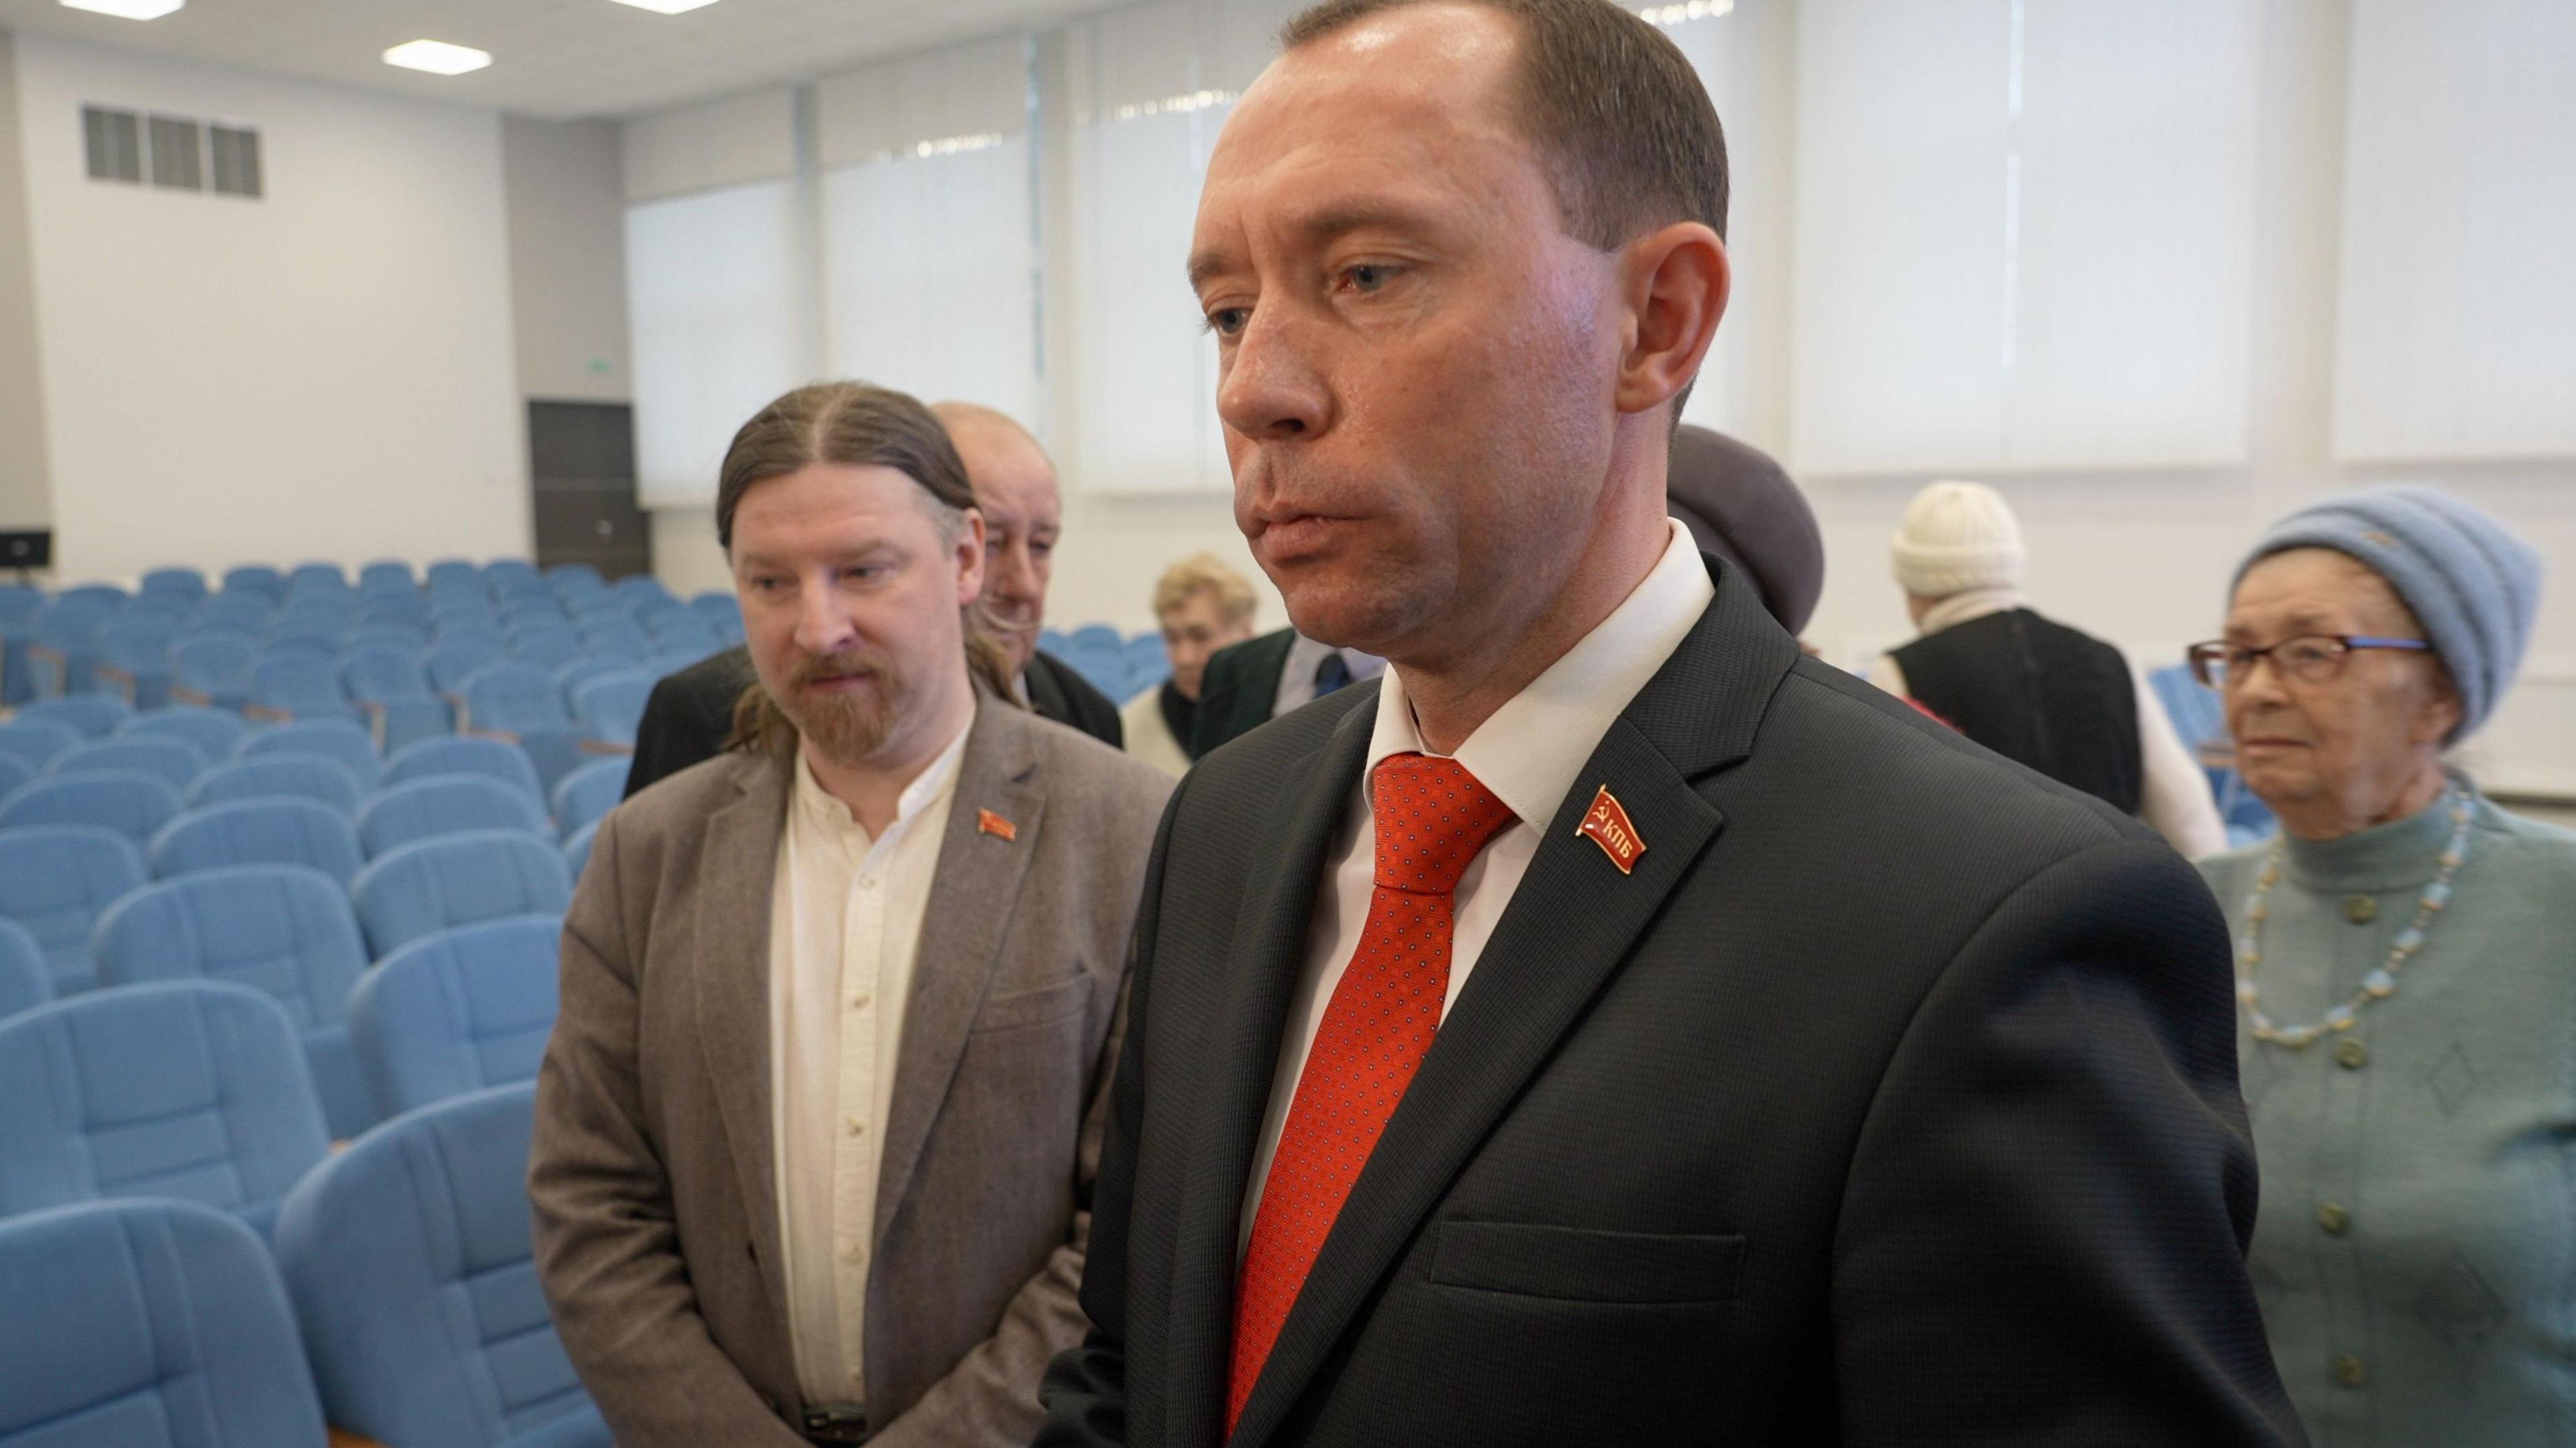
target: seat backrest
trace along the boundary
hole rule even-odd
[[[386,761],[385,782],[388,787],[418,779],[460,775],[490,778],[526,792],[531,799],[540,797],[536,771],[523,748],[505,740],[468,736],[451,736],[423,740],[400,749]]]
[[[511,655],[518,660],[551,668],[581,655],[584,648],[579,634],[569,627],[559,625],[525,628],[515,631],[510,644]]]
[[[261,706],[300,718],[344,719],[349,711],[349,699],[342,685],[336,660],[337,640],[327,646],[332,652],[310,652],[299,649],[277,649],[287,636],[272,639],[272,650],[253,666],[251,681],[252,700]]]
[[[356,819],[361,845],[372,860],[396,848],[431,837],[465,831],[516,829],[547,834],[547,822],[536,792],[479,774],[437,774],[393,785],[364,803]]]
[[[498,829],[442,836],[397,848],[363,868],[351,883],[351,895],[363,931],[375,958],[382,959],[400,947],[441,930],[510,916],[563,913],[570,901],[570,878],[558,848],[534,833]]]
[[[560,916],[531,914],[440,931],[407,944],[361,976],[349,999],[349,1030],[352,1050],[379,1109],[389,1116],[476,1090],[535,1079],[556,1016]]]
[[[102,628],[98,640],[100,659],[104,664],[138,674],[160,673],[168,669],[170,649],[179,630],[175,619],[158,615],[126,615]]]
[[[224,592],[244,592],[264,594],[272,599],[281,598],[285,590],[285,578],[275,567],[264,565],[243,565],[226,570],[219,583]]]
[[[310,588],[316,585],[344,590],[349,587],[347,576],[338,564],[324,562],[309,562],[295,566],[287,576],[287,583],[291,590],[299,587]]]
[[[5,798],[17,789],[39,777],[39,772],[35,767],[16,755],[0,753],[0,798]]]
[[[548,667],[522,662],[492,664],[470,676],[463,690],[467,715],[464,727],[517,733],[568,728],[573,721]]]
[[[112,986],[160,980],[212,979],[250,986],[280,1003],[301,1033],[338,1028],[346,1024],[350,992],[368,962],[343,882],[315,869],[293,865],[253,865],[194,872],[134,891],[113,904],[97,925],[93,948],[102,982]]]
[[[187,800],[192,808],[244,799],[280,797],[307,798],[323,803],[353,819],[367,791],[345,765],[324,755],[293,752],[276,752],[232,760],[209,769],[195,781]]]
[[[43,949],[32,933],[14,921],[0,916],[0,1019],[48,1002],[54,998],[51,976]]]
[[[480,572],[472,562],[460,559],[439,559],[431,562],[424,571],[424,580],[427,585],[453,585],[459,583],[471,585],[479,590],[482,582]]]
[[[49,721],[67,725],[86,739],[106,739],[132,717],[134,710],[123,700],[111,694],[87,693],[35,702],[19,707],[14,718],[20,721]]]
[[[482,670],[497,665],[504,657],[504,647],[498,635],[442,633],[440,641],[429,654],[427,664],[434,688],[442,694],[462,694],[469,679]]]
[[[237,1219],[199,1204],[174,1200],[118,1200],[58,1208],[0,1222],[0,1448],[324,1448],[327,1432],[293,1313],[267,1246]]]
[[[572,1414],[594,1412],[556,1335],[534,1265],[531,1214],[524,1180],[533,1122],[533,1086],[518,1084],[451,1100],[385,1123],[330,1160],[295,1191],[281,1216],[275,1246],[329,1420],[343,1429],[413,1448],[487,1448]]]
[[[300,721],[252,732],[235,751],[236,758],[250,758],[274,752],[319,754],[337,761],[349,769],[364,788],[373,789],[379,780],[381,764],[368,731],[351,720],[335,719]]]
[[[53,993],[59,996],[90,990],[98,983],[90,946],[96,921],[115,900],[145,883],[142,854],[128,838],[100,827],[71,825],[0,831],[0,917],[13,921],[35,938],[45,958]]]
[[[235,713],[203,707],[174,706],[137,715],[121,728],[116,738],[176,738],[193,744],[209,762],[229,758],[250,729]]]
[[[555,787],[552,803],[558,830],[566,836],[602,818],[622,800],[631,761],[623,756],[589,763],[564,776]]]
[[[175,1196],[236,1212],[265,1235],[279,1200],[330,1145],[303,1048],[287,1015],[275,1001],[247,987],[208,981],[171,981],[99,991],[55,1002],[0,1022],[0,1215],[113,1196]]]
[[[225,626],[205,627],[202,620],[199,629],[179,637],[172,646],[172,683],[210,697],[225,698],[248,693],[251,667],[260,654],[260,644],[247,633]]]
[[[362,591],[396,587],[406,590],[415,588],[416,584],[411,567],[407,562],[392,560],[379,560],[363,565],[359,575],[359,586]]]
[[[20,760],[39,772],[47,768],[54,759],[82,743],[86,736],[66,722],[39,718],[29,719],[22,715],[0,725],[0,753]]]
[[[154,775],[184,792],[207,767],[207,756],[196,745],[177,737],[136,736],[129,733],[101,741],[87,743],[60,756],[49,771],[57,776],[85,772],[130,770]]]
[[[589,679],[577,688],[574,695],[576,717],[587,736],[616,744],[634,744],[642,716],[658,677],[648,669],[627,669]]]
[[[0,801],[0,829],[46,824],[86,824],[112,829],[141,844],[180,811],[184,802],[177,789],[158,776],[130,770],[108,770],[49,776],[30,783]]]
[[[351,698],[371,701],[428,696],[431,692],[423,655],[419,645],[373,644],[359,643],[342,666],[342,681]]]
[[[204,870],[246,865],[279,864],[310,867],[344,884],[353,878],[363,862],[353,823],[347,812],[313,799],[273,796],[215,803],[181,814],[152,839],[149,854],[153,876],[166,880]]]

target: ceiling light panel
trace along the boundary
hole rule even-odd
[[[172,13],[184,7],[185,0],[59,0],[64,7],[134,20],[150,20]]]
[[[617,0],[618,3],[663,14],[676,14],[700,8],[715,3],[715,0]]]
[[[418,39],[392,47],[383,52],[383,59],[387,64],[439,75],[456,75],[482,69],[492,64],[493,58],[490,53],[479,49],[428,39]]]

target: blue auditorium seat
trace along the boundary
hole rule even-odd
[[[54,999],[52,980],[44,950],[33,934],[14,921],[0,917],[0,1020]]]
[[[235,758],[253,758],[273,752],[319,754],[337,761],[350,770],[364,788],[373,789],[380,780],[381,763],[367,729],[349,719],[300,721],[255,731],[235,750]]]
[[[1106,624],[1094,623],[1078,626],[1065,636],[1068,651],[1095,648],[1123,648],[1124,640],[1115,628]]]
[[[511,917],[434,933],[400,948],[360,978],[349,1000],[349,1041],[378,1109],[388,1117],[448,1098],[495,1086],[534,1080],[556,1017],[560,916]]]
[[[380,589],[413,592],[417,587],[411,567],[407,562],[395,560],[379,560],[364,565],[359,573],[358,586],[361,592],[372,592]]]
[[[444,632],[427,657],[427,665],[433,686],[439,693],[462,697],[467,682],[481,670],[501,663],[506,657],[506,647],[497,631],[488,635],[477,633],[452,636]]]
[[[2226,726],[2219,694],[2198,681],[2187,665],[2170,665],[2148,671],[2148,682],[2184,743],[2204,769],[2232,848],[2269,838],[2279,828],[2275,815],[2251,790],[2233,764],[2233,743]]]
[[[514,829],[551,835],[539,797],[484,775],[440,774],[406,781],[381,791],[362,806],[356,819],[361,845],[371,860],[407,844],[458,832]]]
[[[630,621],[585,624],[579,631],[583,657],[603,657],[638,663],[653,656],[658,642],[646,630]]]
[[[569,876],[577,885],[589,859],[599,826],[598,820],[581,826],[566,838],[562,849]]]
[[[175,981],[90,992],[0,1020],[0,1216],[107,1197],[167,1195],[233,1211],[266,1236],[281,1198],[329,1148],[329,1136],[292,1023],[275,1000],[246,987],[209,981]]]
[[[648,601],[671,601],[672,597],[666,585],[651,574],[639,573],[622,578],[612,585],[612,592],[632,604]]]
[[[275,568],[264,565],[245,565],[228,569],[221,577],[220,588],[223,593],[239,592],[264,595],[272,602],[282,599],[285,591],[285,579]]]
[[[15,706],[35,696],[27,651],[34,643],[35,619],[49,601],[42,591],[26,585],[0,585],[0,706]]]
[[[511,636],[510,655],[520,661],[552,668],[582,655],[585,648],[580,635],[569,626],[517,628]]]
[[[122,602],[70,589],[53,600],[36,619],[28,653],[38,696],[82,695],[94,690],[99,635],[122,606]]]
[[[172,669],[170,696],[174,702],[237,711],[250,701],[251,669],[262,652],[252,634],[228,625],[207,626],[201,622],[200,627],[176,640],[171,649]]]
[[[264,633],[277,612],[277,599],[272,595],[254,592],[219,592],[204,600],[191,618],[191,631],[222,630],[254,636]]]
[[[424,584],[433,589],[443,585],[465,584],[479,591],[483,587],[480,571],[470,562],[460,559],[441,559],[432,561],[424,571]]]
[[[429,644],[427,622],[403,619],[395,621],[363,621],[350,637],[348,647],[350,651],[373,648],[407,649],[416,652],[425,651]]]
[[[110,739],[86,743],[58,757],[48,772],[58,776],[81,772],[132,770],[154,775],[183,792],[207,769],[206,753],[182,738],[141,736],[124,733]]]
[[[535,584],[543,588],[541,575],[531,562],[521,559],[494,559],[482,566],[481,575],[486,584],[497,590],[508,584]]]
[[[202,571],[186,567],[165,567],[146,571],[139,580],[138,596],[166,595],[176,597],[192,603],[203,600],[208,594],[208,585]]]
[[[174,819],[151,840],[149,856],[155,878],[169,879],[203,870],[245,865],[280,864],[311,867],[345,884],[355,876],[362,862],[353,822],[345,811],[309,798],[272,796],[234,800],[190,810]]]
[[[37,825],[91,825],[111,829],[140,844],[182,810],[183,802],[179,791],[158,776],[132,770],[102,770],[63,775],[50,775],[22,787],[0,801],[0,829]]]
[[[558,831],[567,838],[574,832],[601,819],[622,800],[631,761],[623,756],[594,762],[573,771],[558,782],[552,796],[553,812]]]
[[[538,1440],[557,1448],[582,1442],[608,1448],[610,1439],[557,1338],[535,1268],[525,1176],[533,1122],[533,1086],[517,1084],[450,1100],[389,1121],[316,1169],[292,1194],[280,1216],[274,1243],[327,1416],[337,1427],[407,1448],[528,1448]]]
[[[536,770],[523,749],[505,740],[474,736],[450,736],[413,743],[387,759],[384,780],[388,787],[414,780],[445,776],[478,776],[493,779],[524,792],[530,800],[542,798]]]
[[[281,751],[240,758],[210,768],[193,783],[186,802],[193,809],[240,800],[285,797],[309,799],[329,806],[352,820],[368,792],[351,771],[336,759],[317,754]]]
[[[647,669],[625,669],[588,679],[571,692],[576,720],[585,736],[611,745],[633,747],[646,703],[659,676]]]
[[[0,1448],[325,1448],[326,1430],[296,1321],[269,1250],[256,1234],[230,1216],[191,1201],[146,1199],[86,1203],[0,1220]]]
[[[298,565],[287,575],[286,582],[289,593],[320,587],[345,592],[350,590],[348,577],[338,564],[318,561]]]
[[[39,771],[16,754],[0,753],[0,798],[5,798],[15,790],[39,777]]]
[[[168,703],[172,678],[169,654],[181,627],[177,615],[140,614],[131,609],[99,630],[93,678],[140,710],[156,708]]]
[[[351,883],[351,896],[374,957],[381,959],[404,945],[439,931],[509,916],[563,913],[570,905],[571,879],[558,848],[538,835],[511,829],[445,835],[397,848],[365,866]]]
[[[54,994],[62,996],[90,990],[98,983],[90,946],[95,921],[115,900],[146,882],[142,855],[133,842],[115,832],[91,826],[51,826],[0,831],[0,918],[12,920],[36,939],[45,956]]]
[[[291,647],[294,635],[278,635],[271,638],[269,651],[252,667],[249,714],[255,718],[304,721],[315,720],[353,720],[358,713],[341,682],[337,660],[341,643],[335,638],[314,649]]]
[[[194,745],[210,761],[229,758],[250,729],[236,714],[209,708],[186,706],[174,706],[137,715],[120,729],[115,738],[178,738]]]
[[[114,734],[135,712],[123,699],[109,694],[92,693],[31,703],[16,709],[14,719],[19,722],[34,721],[65,724],[87,739],[102,739]]]
[[[581,762],[580,733],[550,668],[524,661],[490,664],[465,680],[460,713],[460,729],[467,732],[497,734],[513,739],[527,749],[545,788]]]
[[[422,647],[362,644],[354,648],[342,665],[342,680],[350,696],[367,715],[380,748],[387,753],[423,739],[452,734],[454,727],[453,707],[431,688]]]
[[[69,724],[62,721],[19,717],[0,724],[0,754],[17,759],[39,772],[50,766],[52,760],[81,744],[86,736]]]
[[[333,1137],[351,1138],[381,1119],[350,1048],[349,996],[368,959],[349,902],[345,880],[294,864],[222,867],[188,874],[132,892],[112,905],[96,927],[93,948],[101,980],[112,987],[164,980],[212,979],[248,986],[279,1002],[303,1040],[314,1085]]]
[[[86,605],[102,605],[112,608],[119,608],[131,601],[131,596],[123,589],[113,584],[89,583],[63,589],[57,596],[59,600],[77,602]]]
[[[553,590],[559,595],[572,592],[604,591],[607,583],[595,565],[575,562],[555,565],[544,570],[544,576]]]
[[[719,632],[698,621],[693,615],[684,612],[665,616],[652,628],[656,655],[686,655],[703,657],[730,645]]]

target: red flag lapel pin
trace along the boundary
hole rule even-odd
[[[977,823],[978,833],[995,836],[1007,843],[1016,840],[1016,826],[1013,822],[989,809],[979,809]]]
[[[1631,874],[1636,861],[1647,849],[1624,808],[1604,785],[1600,787],[1577,832],[1592,840],[1624,874]]]

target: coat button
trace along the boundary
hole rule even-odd
[[[2347,898],[2344,904],[2344,912],[2349,920],[2356,925],[2365,925],[2374,921],[2378,913],[2378,907],[2374,897],[2356,894]]]
[[[2370,1054],[2367,1046],[2360,1040],[2348,1038],[2339,1041],[2333,1053],[2334,1060],[2342,1067],[2349,1070],[2358,1070],[2367,1064]]]
[[[2350,1224],[2350,1215],[2347,1209],[2338,1204],[2329,1202],[2319,1206],[2315,1215],[2319,1225],[2328,1235],[2341,1236],[2348,1232]]]
[[[2344,1388],[2361,1388],[2367,1380],[2366,1366],[2358,1357],[2348,1354],[2335,1356],[2330,1367],[2335,1381]]]

